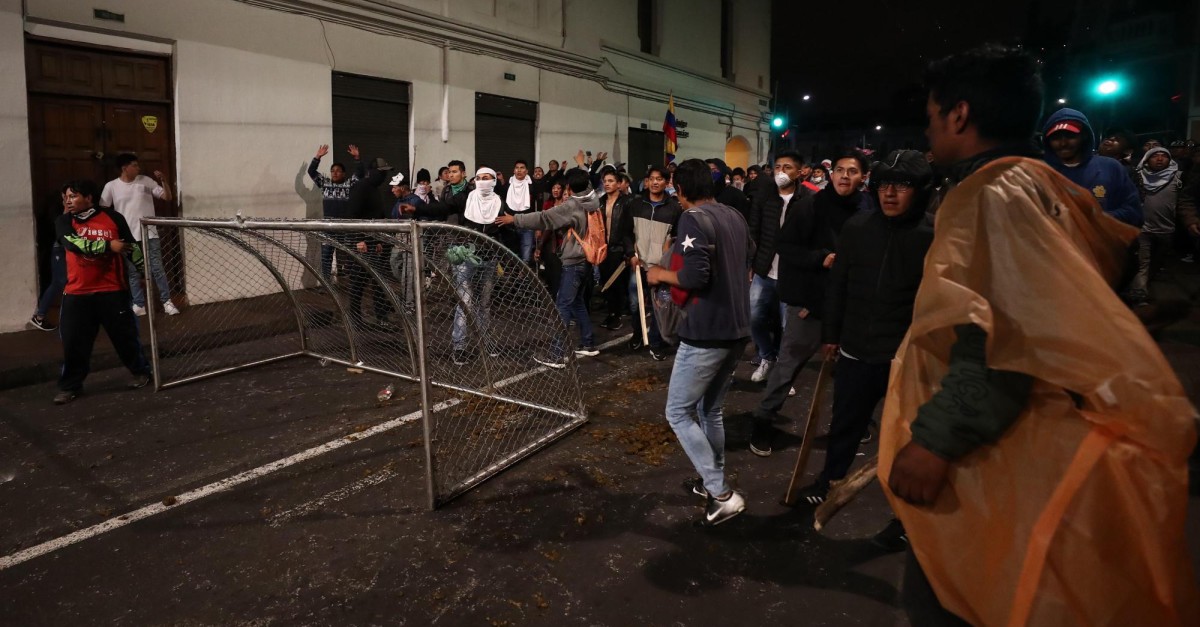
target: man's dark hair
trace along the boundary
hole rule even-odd
[[[71,181],[64,186],[64,191],[70,190],[81,196],[90,197],[94,205],[98,205],[100,200],[100,190],[96,184],[90,180],[84,179],[80,179]]]
[[[588,174],[586,171],[579,168],[569,170],[566,176],[566,184],[573,194],[578,194],[583,192],[588,189],[590,182]]]
[[[679,164],[674,173],[675,185],[678,193],[690,202],[713,197],[714,193],[714,185],[710,168],[706,162],[699,159],[688,159]]]
[[[340,168],[344,173],[346,169],[345,165],[341,162],[336,162],[336,161],[331,164],[331,170],[334,168]]]
[[[466,168],[464,162],[460,160],[453,160],[448,163],[448,167],[452,167],[457,166],[461,171],[466,172]]]
[[[1102,137],[1105,139],[1109,137],[1115,137],[1128,148],[1133,148],[1137,142],[1134,134],[1129,130],[1122,128],[1113,128],[1105,132]]]
[[[122,168],[138,160],[136,153],[126,152],[117,155],[115,159],[115,164],[119,170]]]
[[[602,177],[608,174],[615,174],[617,171],[615,167],[606,163],[599,171],[598,174]]]
[[[747,170],[747,174],[752,173],[762,173],[762,168],[757,164],[752,164]]]
[[[799,152],[795,150],[787,149],[779,152],[775,157],[775,161],[782,159],[790,159],[795,163],[797,167],[802,167],[807,164]]]
[[[870,163],[866,155],[857,149],[847,149],[839,153],[835,158],[831,159],[833,167],[836,167],[837,163],[844,159],[853,159],[857,161],[861,171],[865,176],[870,170]]]
[[[731,176],[740,176],[745,178],[746,172],[743,168],[737,167],[733,169]]]
[[[438,171],[438,178],[440,178],[449,168],[446,166],[442,166]]]
[[[664,166],[652,165],[647,168],[645,176],[647,178],[649,178],[651,174],[656,172],[664,179],[669,179],[670,177]]]
[[[631,177],[628,173],[624,171],[620,171],[618,174],[620,181],[630,185],[632,185],[633,182]]]
[[[514,167],[517,165],[522,165],[526,167],[528,170],[528,165],[525,159],[519,159],[514,162]]]
[[[975,125],[980,137],[1001,142],[1027,142],[1033,135],[1041,118],[1043,102],[1043,84],[1038,60],[1022,50],[989,44],[930,63],[923,80],[928,93],[943,116],[959,102],[967,102],[970,106],[969,121]]]

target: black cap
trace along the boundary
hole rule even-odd
[[[923,153],[916,150],[895,150],[890,153],[871,170],[871,182],[906,180],[913,182],[917,187],[922,188],[928,185],[932,180],[933,175],[931,167]]]

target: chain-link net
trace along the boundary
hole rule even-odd
[[[156,386],[162,388],[294,356],[310,356],[420,383],[422,362],[430,387],[426,404],[431,500],[434,505],[447,501],[585,422],[585,415],[568,334],[550,296],[533,271],[499,242],[469,229],[439,224],[398,222],[289,221],[214,221],[156,218],[143,223],[156,226],[162,240],[174,243],[163,250],[162,268],[179,315],[152,308],[150,315]]]

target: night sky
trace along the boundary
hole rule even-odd
[[[929,61],[989,41],[1013,44],[1022,40],[1031,22],[1030,0],[1011,0],[1007,2],[978,2],[959,0],[929,0],[919,3],[891,0],[848,2],[801,2],[774,0],[772,68],[779,85],[781,104],[791,104],[791,123],[803,129],[849,125],[921,123],[925,95],[919,88],[921,74]],[[1074,1],[1039,2],[1038,10],[1043,12],[1058,4],[1073,8]],[[809,103],[799,100],[803,94],[812,94]]]

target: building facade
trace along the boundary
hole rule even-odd
[[[728,156],[735,166],[764,161],[771,136],[763,120],[769,101],[769,3],[765,0],[615,0],[606,4],[569,0],[131,0],[0,0],[0,98],[6,115],[0,118],[0,142],[14,172],[0,182],[0,226],[12,241],[0,287],[8,296],[0,306],[0,333],[21,329],[48,274],[49,226],[60,211],[56,190],[68,177],[89,176],[99,183],[116,176],[111,157],[126,150],[138,150],[144,171],[162,169],[177,189],[177,201],[159,206],[158,214],[194,217],[319,217],[321,202],[304,172],[319,143],[334,145],[321,170],[336,159],[347,160],[344,144],[357,143],[366,156],[382,156],[407,174],[423,167],[433,172],[453,158],[510,171],[514,157],[538,163],[572,158],[578,150],[605,151],[634,170],[661,159],[661,129],[669,95],[673,95],[677,117],[688,123],[676,158]]]

